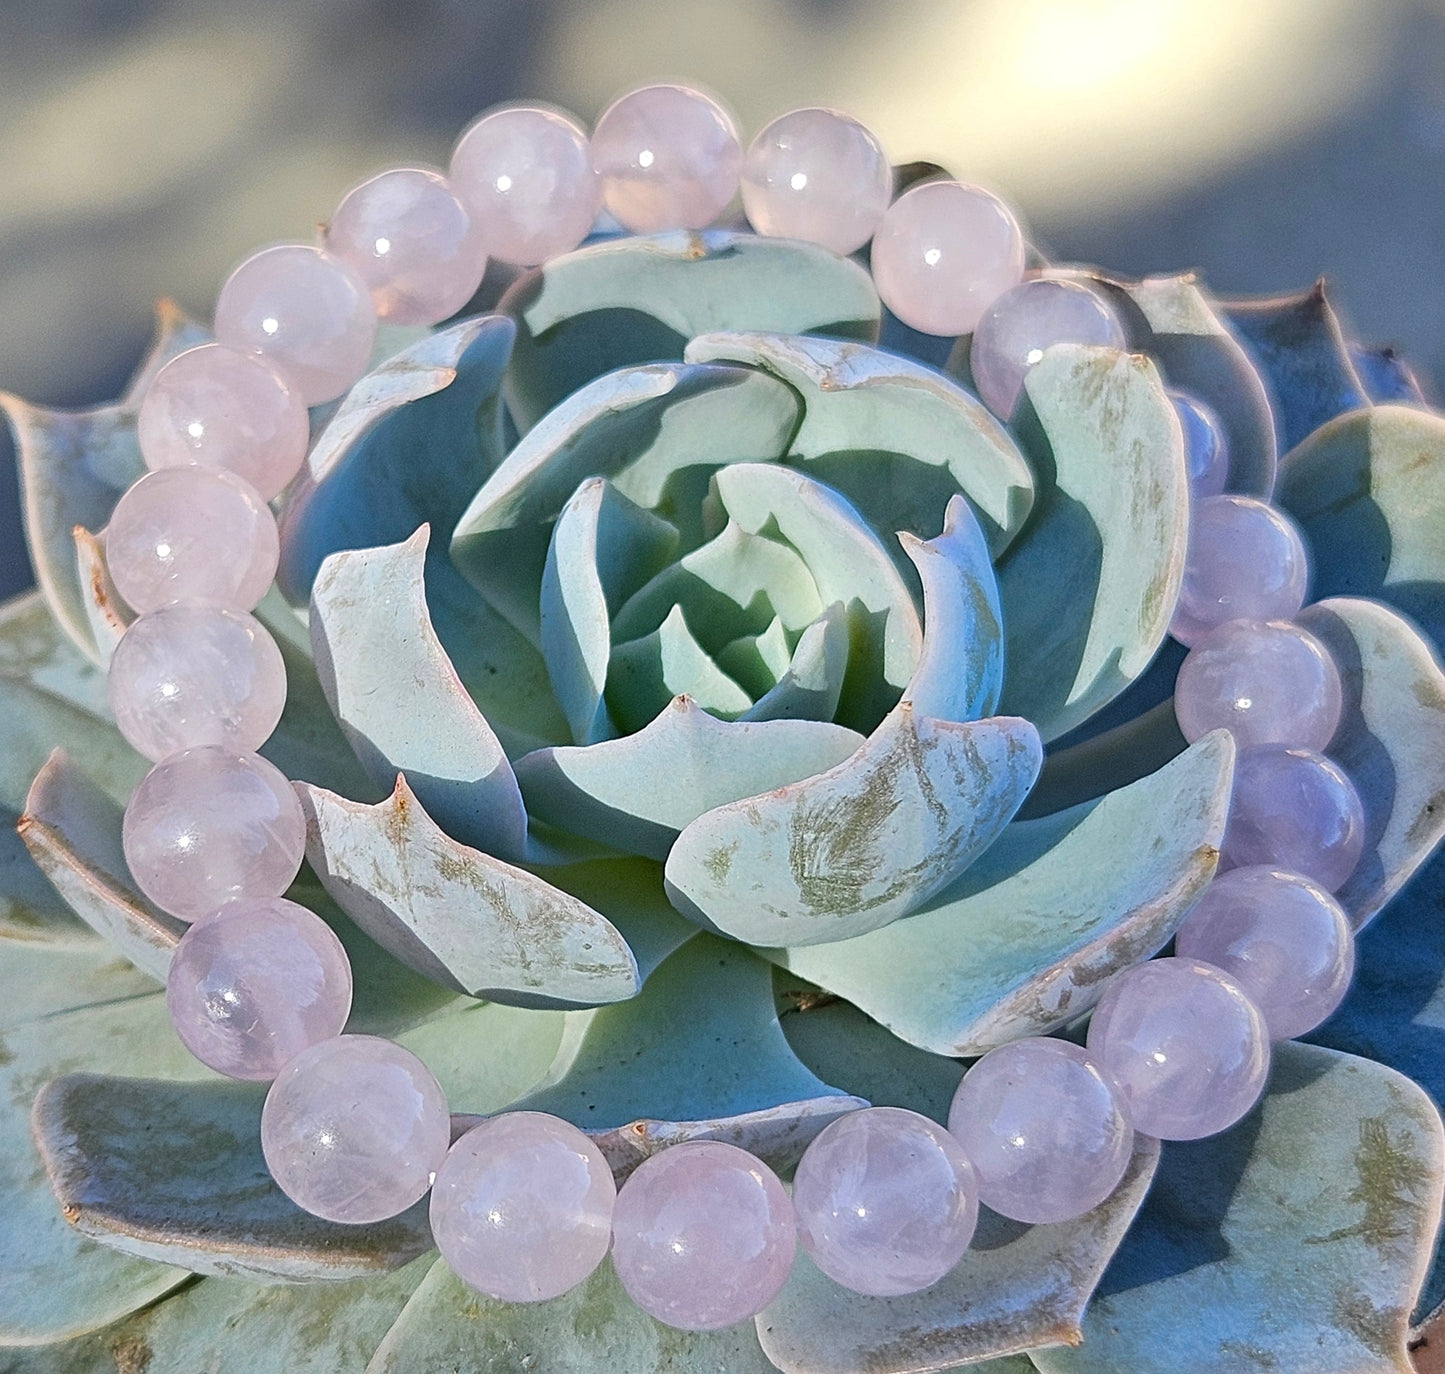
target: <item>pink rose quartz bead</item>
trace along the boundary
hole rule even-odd
[[[235,900],[196,921],[180,940],[168,972],[165,997],[172,1024],[189,1051],[210,1068],[235,1079],[271,1081],[291,1059],[310,1046],[340,1034],[350,1013],[353,979],[346,951],[332,929],[308,908],[279,897]]]
[[[577,1127],[545,1113],[524,1111],[503,1114],[475,1126],[454,1143],[437,1173],[430,1202],[431,1229],[443,1259],[463,1281],[484,1294],[508,1302],[533,1302],[558,1297],[586,1279],[607,1255],[616,1190],[611,1170],[597,1145]]]
[[[740,193],[748,219],[757,233],[814,242],[843,255],[855,252],[870,240],[888,207],[892,190],[892,169],[881,143],[865,126],[848,116],[828,109],[809,108],[790,111],[771,122],[752,140],[743,165]]]
[[[177,602],[140,616],[126,631],[109,664],[108,698],[120,732],[137,751],[153,761],[195,746],[214,745],[239,753],[257,750],[275,729],[285,704],[288,679],[276,641],[253,616],[211,603]]]
[[[874,1296],[896,1296],[916,1292],[934,1284],[957,1265],[973,1236],[978,1216],[978,1188],[968,1156],[958,1142],[938,1124],[905,1109],[886,1107],[853,1112],[829,1124],[808,1147],[797,1167],[793,1192],[799,1242],[823,1272],[847,1289]]]
[[[898,198],[887,211],[872,243],[871,266],[881,300],[903,323],[921,332],[941,336],[971,334],[989,307],[1023,278],[1026,248],[1018,221],[1003,202],[983,189],[953,181],[935,181],[915,186]]]
[[[107,567],[118,591],[130,607],[141,614],[178,599],[209,600],[247,612],[261,601],[274,579],[279,557],[279,538],[275,520],[261,495],[234,472],[189,465],[147,473],[120,497],[104,533]]]
[[[982,1203],[1006,1217],[1033,1224],[1061,1222],[1091,1211],[1113,1193],[1128,1166],[1134,1133],[1123,1097],[1082,1048],[1062,1040],[1036,1037],[1019,1040],[992,1050],[971,1067],[958,1087],[949,1114],[949,1128],[974,1166]]]
[[[531,267],[577,247],[591,230],[601,205],[601,183],[593,164],[586,131],[566,113],[538,106],[517,106],[496,110],[479,118],[461,136],[452,155],[449,174],[452,187],[483,230],[485,251],[497,261]]]
[[[366,370],[376,337],[377,317],[367,287],[354,270],[332,254],[303,244],[282,244],[260,250],[240,264],[222,285],[215,308],[215,332],[220,342],[236,349],[263,354],[288,377],[309,407],[330,401],[345,392]]]
[[[238,754],[212,745],[176,753],[152,768],[133,793],[124,813],[123,846],[127,865],[141,891],[162,910],[189,923],[235,898],[281,896],[295,878],[304,855],[305,820],[289,780],[273,765],[254,754]]]
[[[316,1043],[285,1065],[267,1093],[260,1122],[263,1153],[274,1181],[301,1209],[336,1223],[364,1224],[395,1216],[423,1198],[444,1160],[450,1140],[450,1118],[444,1092],[422,1060],[391,1040],[365,1035],[345,1035]]]
[[[662,1323],[687,1330],[712,1330],[732,1325],[756,1315],[778,1295],[788,1277],[796,1252],[795,1215],[787,1194],[772,1170],[747,1152],[725,1143],[698,1141],[674,1145],[642,1163],[619,1190],[613,1217],[613,1261],[620,1282],[636,1304]]]
[[[1171,390],[1169,394],[1184,433],[1187,466],[1191,484],[1191,493],[1196,500],[1222,494],[1227,483],[1229,466],[1228,440],[1221,423],[1212,410],[1194,397],[1181,391]]]
[[[668,230],[705,228],[718,218],[738,190],[742,154],[732,117],[718,104],[700,91],[677,85],[652,85],[632,91],[617,99],[598,119],[591,141],[593,163],[601,178],[603,200],[607,210],[627,229],[644,234]]]
[[[138,439],[144,460],[151,470],[193,465],[228,470],[248,482],[267,502],[279,494],[297,474],[304,460],[309,440],[309,416],[300,394],[271,362],[255,353],[238,351],[220,344],[205,344],[176,356],[160,370],[148,387],[138,415]]]

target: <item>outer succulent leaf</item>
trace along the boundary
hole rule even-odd
[[[601,374],[628,365],[681,358],[687,341],[709,331],[743,329],[792,334],[818,333],[872,341],[878,334],[880,304],[866,269],[812,244],[717,230],[625,238],[586,246],[523,275],[503,296],[500,308],[517,318],[519,338],[507,381],[507,403],[524,433],[552,407]]]
[[[1159,1142],[1140,1135],[1120,1187],[1102,1205],[1074,1221],[1026,1227],[983,1211],[973,1244],[957,1267],[938,1283],[920,1293],[894,1298],[863,1297],[835,1285],[802,1254],[781,1296],[755,1320],[764,1353],[785,1374],[927,1374],[982,1360],[1078,1342],[1086,1302],[1149,1189],[1159,1158]]]
[[[79,584],[91,637],[96,651],[95,657],[102,666],[106,666],[129,622],[129,614],[110,577],[101,541],[81,525],[76,525],[73,531]]]
[[[1111,795],[1044,818],[1014,823],[960,881],[919,912],[880,930],[838,943],[766,951],[768,958],[853,1003],[909,1044],[950,1056],[974,1056],[1007,1041],[1056,1029],[1094,1005],[1111,975],[1157,952],[1170,938],[1215,871],[1231,792],[1234,750],[1232,738],[1219,730],[1206,736],[1164,769]]]
[[[21,682],[40,693],[70,705],[89,716],[110,724],[105,673],[81,654],[63,634],[41,594],[31,591],[0,604],[0,682]],[[23,771],[18,768],[0,773],[5,780],[6,796],[22,797],[26,784]],[[0,761],[7,760],[6,752],[0,750]],[[113,736],[120,738],[113,725],[109,725]],[[128,774],[123,784],[128,790],[130,783]]]
[[[94,932],[76,916],[47,879],[16,830],[20,817],[8,808],[0,808],[0,958],[12,945],[33,944],[48,949],[97,950],[99,942]]]
[[[3,1033],[13,1027],[82,1007],[140,997],[156,992],[155,981],[97,941],[87,949],[59,947],[48,944],[12,941],[0,948],[0,986],[5,998],[0,1010],[0,1060],[5,1054]]]
[[[1392,347],[1369,347],[1346,341],[1349,357],[1370,401],[1377,403],[1394,402],[1424,406],[1428,405],[1419,381],[1413,369]]]
[[[761,694],[740,718],[745,721],[793,719],[821,722],[830,721],[837,711],[848,667],[849,639],[848,619],[841,603],[835,601],[800,636],[787,666],[774,685]]]
[[[1288,1041],[1276,1046],[1271,1084],[1260,1108],[1232,1130],[1207,1140],[1169,1145],[1147,1202],[1115,1257],[1083,1322],[1083,1343],[1075,1348],[1040,1350],[1031,1355],[1043,1374],[1114,1374],[1257,1368],[1294,1374],[1409,1374],[1407,1319],[1423,1279],[1441,1205],[1442,1135],[1438,1111],[1417,1085],[1379,1064]]]
[[[1188,481],[1179,422],[1153,364],[1143,357],[1083,345],[1056,345],[1028,372],[1015,424],[1039,466],[1035,504],[1030,522],[997,569],[1007,645],[1007,670],[1002,710],[1034,720],[1046,742],[1057,738],[1095,713],[1145,671],[1164,639],[1182,580],[1188,524]]]

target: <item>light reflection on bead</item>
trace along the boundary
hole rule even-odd
[[[1191,394],[1171,389],[1168,393],[1180,420],[1185,442],[1186,460],[1193,496],[1197,499],[1222,494],[1227,483],[1229,466],[1228,440],[1222,425],[1213,411]]]

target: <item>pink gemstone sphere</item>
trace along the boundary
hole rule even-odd
[[[1269,1037],[1263,1016],[1235,981],[1219,969],[1198,960],[1178,957],[1152,960],[1127,971],[1113,981],[1093,1013],[1087,1039],[1088,1054],[1121,1091],[1137,1131],[1166,1140],[1192,1140],[1212,1135],[1229,1127],[1248,1111],[1264,1089],[1270,1061]]]
[[[254,754],[238,754],[212,745],[176,753],[152,768],[133,793],[124,814],[123,845],[127,865],[141,891],[162,910],[190,923],[235,898],[281,896],[295,878],[304,854],[305,820],[291,783],[272,764]]]
[[[1186,462],[1190,479],[1192,495],[1197,499],[1222,494],[1227,483],[1229,466],[1228,441],[1222,425],[1215,413],[1196,398],[1184,392],[1171,390],[1169,395],[1180,421],[1185,440]]]
[[[238,351],[220,344],[205,344],[176,356],[159,371],[147,389],[138,414],[138,440],[146,465],[153,470],[193,465],[231,471],[254,487],[265,501],[277,496],[299,471],[309,444],[309,417],[301,396],[272,364],[258,354]]]
[[[847,1289],[875,1296],[897,1296],[928,1288],[955,1267],[968,1247],[977,1223],[979,1192],[969,1159],[956,1140],[940,1126],[916,1113],[898,1108],[873,1108],[848,1114],[828,1125],[811,1143],[797,1166],[793,1194],[799,1242],[823,1272]]]
[[[793,1206],[775,1174],[759,1160],[739,1148],[719,1142],[694,1141],[672,1146],[642,1163],[624,1184],[617,1197],[613,1220],[613,1262],[623,1287],[639,1307],[664,1324],[688,1330],[710,1330],[729,1326],[755,1316],[782,1290],[797,1251]]]
[[[271,1081],[291,1059],[310,1046],[340,1034],[350,1013],[353,980],[347,954],[331,927],[305,907],[280,897],[239,899],[197,920],[180,940],[170,967],[165,991],[172,1024],[189,1051],[209,1067],[232,1078]]]
[[[453,188],[483,230],[485,251],[498,261],[520,266],[534,266],[577,247],[591,230],[601,204],[601,187],[584,129],[566,113],[538,106],[517,106],[496,110],[479,118],[461,136],[451,157],[450,178]]]
[[[450,1139],[450,1118],[444,1092],[422,1060],[393,1041],[374,1036],[344,1035],[312,1045],[283,1067],[267,1094],[261,1120],[262,1150],[275,1183],[303,1210],[331,1221],[352,1224],[375,1222],[401,1213],[424,1196],[446,1155]]]
[[[480,1123],[455,1142],[437,1173],[430,1202],[431,1229],[443,1259],[464,1282],[487,1295],[509,1302],[535,1302],[558,1296],[585,1280],[604,1259],[609,1248],[616,1189],[610,1167],[594,1142],[575,1126],[547,1114],[527,1111],[508,1113]]]
[[[807,108],[786,113],[768,124],[752,141],[743,164],[741,191],[746,216],[759,234],[811,241],[841,254],[850,254],[869,242],[891,200],[892,169],[881,143],[865,126],[848,116],[829,109]]]
[[[891,205],[874,237],[871,260],[875,284],[884,303],[905,324],[926,334],[953,336],[971,333],[990,306],[1022,279],[1025,263],[1023,232],[1011,211],[996,197],[981,188],[952,181],[936,181],[914,186]]]
[[[682,85],[651,85],[629,92],[612,103],[598,120],[591,141],[592,161],[601,178],[604,206],[624,227],[642,235],[666,230],[706,228],[722,213],[738,190],[742,154],[733,120],[724,108],[700,91]]]
[[[1081,1047],[1053,1038],[1027,1038],[993,1049],[969,1069],[955,1094],[949,1115],[949,1129],[974,1165],[982,1202],[1003,1216],[1029,1223],[1053,1223],[1079,1216],[1101,1204],[1117,1187],[1129,1162],[1134,1133],[1123,1097]]]
[[[308,406],[321,404],[342,394],[365,372],[376,337],[377,317],[366,285],[349,266],[327,251],[300,244],[281,244],[258,251],[239,265],[222,285],[215,308],[215,332],[220,342],[239,350],[261,353],[278,367]]]

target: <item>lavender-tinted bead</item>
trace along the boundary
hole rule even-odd
[[[185,351],[163,366],[148,386],[137,416],[138,441],[146,464],[152,470],[193,465],[228,470],[247,481],[267,501],[279,494],[299,471],[309,443],[309,421],[304,400],[274,365],[261,356],[212,343]]]
[[[870,240],[889,204],[892,190],[892,169],[881,143],[865,126],[848,116],[828,109],[808,108],[789,112],[772,121],[753,139],[744,161],[741,184],[743,207],[753,227],[760,234],[793,238],[818,243],[842,255],[854,252]]]
[[[208,746],[177,753],[153,767],[131,796],[124,815],[123,846],[128,867],[141,891],[163,910],[189,923],[237,897],[279,897],[296,877],[304,854],[305,820],[291,784],[279,770],[261,757]]]
[[[726,110],[702,92],[683,86],[662,84],[643,87],[619,97],[598,119],[591,141],[593,163],[601,177],[603,201],[608,211],[624,226],[637,233],[706,228],[725,209],[738,189],[742,155],[734,123]]]
[[[1311,749],[1324,749],[1338,728],[1343,702],[1340,674],[1323,643],[1303,628],[1284,621],[1233,620],[1215,628],[1192,647],[1179,670],[1174,697],[1176,718],[1186,739],[1192,742],[1215,728],[1228,728],[1241,748],[1277,743]]]
[[[732,1325],[757,1314],[782,1290],[797,1250],[793,1207],[779,1180],[765,1164],[739,1148],[719,1142],[694,1141],[672,1146],[642,1163],[624,1184],[617,1197],[613,1220],[613,1260],[620,1282],[636,1304],[662,1323],[688,1330],[710,1330]]]
[[[260,353],[276,364],[309,406],[332,400],[348,389],[365,372],[376,337],[377,317],[366,285],[351,268],[332,254],[303,244],[281,244],[259,251],[241,263],[221,287],[215,309],[216,338],[235,349]]]
[[[207,1066],[232,1078],[271,1081],[291,1059],[312,1045],[340,1034],[350,1013],[353,977],[344,947],[329,926],[306,907],[279,897],[239,899],[197,920],[183,936],[172,959],[166,985],[167,1006],[173,1026],[188,1050]]]
[[[517,106],[497,110],[479,118],[461,136],[452,155],[449,176],[454,190],[482,228],[486,253],[504,263],[531,267],[577,247],[589,233],[601,204],[601,183],[593,166],[587,135],[578,123],[564,112],[536,106]]]
[[[285,704],[287,685],[284,663],[274,639],[254,617],[209,602],[176,602],[141,616],[125,631],[109,666],[108,689],[110,705],[121,733],[136,750],[153,761],[195,746],[216,745],[238,753],[257,750],[276,727]]]
[[[246,612],[260,602],[273,582],[279,557],[279,539],[275,519],[259,493],[235,473],[188,465],[147,473],[120,497],[104,533],[107,565],[118,592],[140,614],[179,599],[211,600]]]
[[[913,1112],[897,1108],[873,1108],[845,1115],[825,1128],[808,1147],[797,1167],[793,1192],[799,1242],[825,1274],[848,1289],[873,1296],[894,1296],[918,1291],[938,1281],[960,1261],[972,1237],[978,1214],[978,1189],[969,1159],[957,1141],[939,1125]]]
[[[991,304],[1022,279],[1025,263],[1024,236],[1013,214],[1001,200],[979,187],[942,180],[914,186],[891,205],[874,237],[870,260],[880,298],[904,324],[925,333],[948,337],[971,333]]]
[[[1222,862],[1227,868],[1266,864],[1303,875],[1330,892],[1338,890],[1354,870],[1363,852],[1365,829],[1363,806],[1351,780],[1334,761],[1309,750],[1267,746],[1242,751],[1237,758],[1228,821],[1222,847]]]
[[[1212,410],[1194,397],[1184,392],[1171,390],[1169,395],[1180,421],[1184,436],[1186,459],[1192,494],[1196,499],[1222,494],[1227,483],[1229,464],[1228,441],[1222,425]]]
[[[1114,311],[1088,287],[1075,281],[1036,278],[1021,282],[993,301],[976,324],[970,346],[969,365],[978,394],[995,414],[1006,421],[1014,412],[1025,376],[1050,345],[1061,343],[1091,344],[1122,348],[1125,342],[1124,331]]]
[[[275,1183],[303,1210],[332,1221],[353,1224],[374,1222],[399,1214],[425,1195],[448,1150],[451,1120],[443,1090],[421,1059],[390,1040],[366,1035],[345,1035],[316,1043],[285,1065],[267,1093],[260,1122],[263,1153]]]
[[[1348,989],[1354,966],[1354,942],[1348,919],[1339,904],[1323,889],[1302,876],[1269,866],[1250,866],[1218,875],[1182,924],[1176,938],[1177,954],[1211,963],[1229,973],[1261,1011],[1273,1041],[1292,1039],[1318,1026],[1338,1007]]]
[[[481,1123],[456,1140],[437,1173],[429,1206],[432,1232],[443,1259],[462,1280],[481,1292],[504,1301],[529,1302],[555,1298],[584,1280],[602,1262],[609,1248],[616,1189],[610,1167],[594,1142],[576,1127],[549,1114],[526,1111],[503,1114]]]
[[[949,1116],[949,1131],[959,1140],[977,1175],[981,1202],[1004,1216],[1030,1223],[1053,1223],[1079,1216],[1101,1204],[1117,1187],[1130,1158],[1134,1133],[1122,1095],[1080,1047],[1056,1038],[1028,1038],[1001,1046],[984,1055],[965,1075],[954,1097]]]
[[[1304,604],[1309,574],[1308,558],[1302,538],[1293,522],[1279,509],[1254,497],[1230,494],[1203,498],[1193,502],[1185,574],[1169,632],[1181,643],[1192,646],[1217,627],[1231,620],[1290,620]]]
[[[1263,1016],[1235,981],[1218,968],[1197,960],[1177,957],[1149,961],[1116,977],[1093,1012],[1087,1038],[1088,1054],[1121,1091],[1137,1131],[1166,1140],[1190,1140],[1212,1135],[1232,1125],[1250,1109],[1264,1088],[1270,1061],[1269,1037]]]

